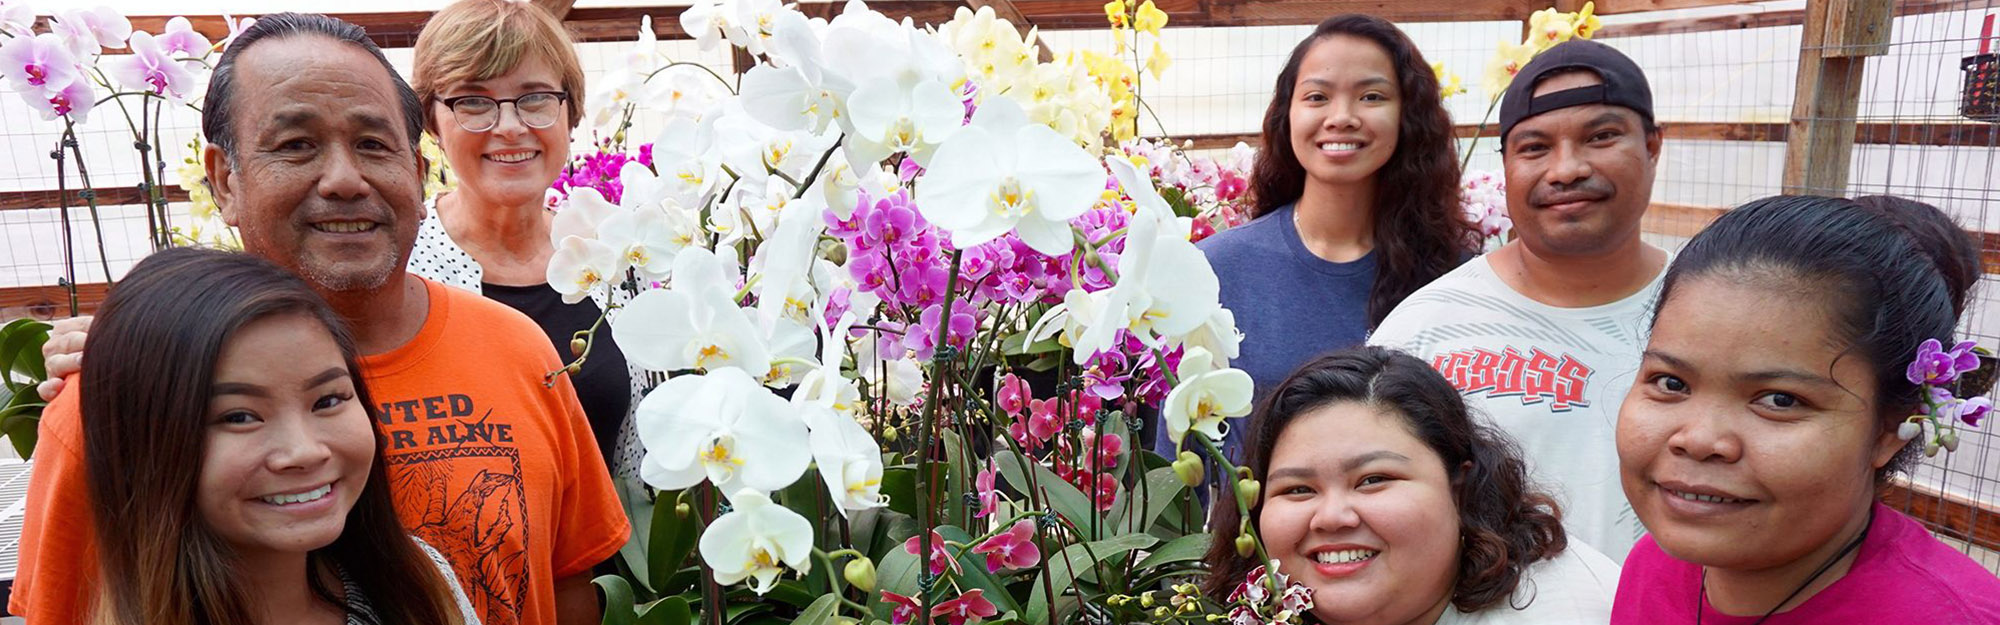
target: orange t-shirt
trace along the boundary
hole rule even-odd
[[[487,625],[555,625],[554,581],[586,573],[625,544],[630,528],[567,376],[545,388],[542,375],[563,366],[543,332],[526,317],[499,303],[425,280],[430,299],[428,318],[415,338],[390,352],[363,357],[361,365],[388,441],[384,456],[398,513],[406,528],[448,556],[468,597]],[[9,609],[35,623],[79,623],[96,584],[79,403],[72,390],[84,387],[73,380],[43,414],[21,545],[21,561]]]

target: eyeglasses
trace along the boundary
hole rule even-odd
[[[566,102],[569,96],[563,92],[534,92],[507,99],[498,99],[477,95],[461,96],[441,100],[452,112],[459,125],[468,132],[486,132],[497,126],[501,118],[501,105],[511,103],[521,123],[531,128],[539,129],[551,127],[562,117],[561,103]]]

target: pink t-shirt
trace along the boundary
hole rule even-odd
[[[1797,607],[1771,616],[1765,625],[1808,625],[1848,623],[1878,625],[2000,624],[2000,578],[1935,538],[1920,523],[1878,502],[1873,523],[1848,573]],[[1694,624],[1701,575],[1699,566],[1678,560],[1663,551],[1649,534],[1635,546],[1625,561],[1611,617],[1612,625]],[[1706,625],[1752,625],[1759,617],[1727,616],[1703,602],[1700,622]]]

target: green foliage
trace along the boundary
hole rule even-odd
[[[46,406],[35,389],[47,376],[41,351],[49,336],[50,325],[36,320],[23,318],[12,321],[0,327],[0,435],[5,435],[22,458],[31,458],[37,441],[37,428],[42,411]]]

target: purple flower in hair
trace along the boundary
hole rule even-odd
[[[1933,339],[1927,339],[1920,344],[1915,357],[1906,370],[1906,377],[1912,384],[1923,385],[1945,385],[1955,380],[1958,372],[1956,354],[1945,352],[1940,341]],[[1977,365],[1976,356],[1973,360],[1973,366]]]

